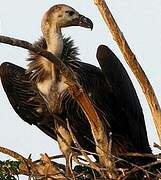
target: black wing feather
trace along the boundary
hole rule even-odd
[[[111,85],[113,93],[117,100],[120,106],[120,108],[124,115],[126,114],[126,116],[122,117],[121,121],[122,125],[122,132],[124,129],[128,129],[128,134],[131,135],[131,138],[136,148],[142,152],[151,152],[151,149],[149,148],[149,144],[148,142],[146,129],[145,125],[144,118],[141,106],[135,90],[133,85],[125,69],[119,60],[116,56],[108,47],[104,45],[100,45],[98,48],[97,53],[97,58],[99,63],[108,83]]]
[[[48,111],[43,99],[42,98],[39,94],[36,88],[29,79],[29,74],[25,74],[26,70],[23,68],[18,66],[11,63],[6,62],[0,65],[0,74],[2,85],[13,108],[20,117],[27,123],[36,125],[39,128],[45,133],[49,135],[51,137],[55,139],[56,139],[56,136],[54,131],[53,133],[54,123],[53,124],[53,128],[50,128],[47,122],[53,122],[53,118]],[[41,112],[36,111],[40,108]]]

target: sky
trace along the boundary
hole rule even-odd
[[[66,37],[71,36],[80,50],[80,54],[79,58],[83,61],[98,66],[96,58],[96,52],[98,45],[103,44],[108,45],[119,58],[127,70],[133,82],[140,100],[144,113],[150,145],[155,153],[158,152],[153,147],[154,142],[159,143],[156,133],[151,114],[145,98],[139,85],[134,76],[128,67],[116,43],[113,39],[97,8],[92,0],[49,0],[45,1],[35,0],[16,0],[12,1],[8,0],[1,0],[0,13],[0,34],[26,40],[33,43],[36,40],[42,35],[40,27],[41,19],[45,11],[53,5],[61,3],[69,5],[76,9],[82,14],[88,17],[93,21],[94,25],[93,31],[84,28],[76,27],[64,28],[63,33]],[[161,13],[160,9],[161,5],[161,1],[157,0],[153,1],[149,0],[137,0],[133,1],[125,0],[113,0],[111,1],[107,1],[110,9],[120,28],[127,40],[131,48],[135,54],[139,62],[146,73],[155,91],[159,102],[161,102],[161,69]],[[33,159],[39,158],[40,153],[47,153],[51,155],[61,154],[60,153],[57,143],[43,133],[37,128],[26,123],[14,112],[4,92],[1,83],[0,86],[0,145],[11,149],[27,157],[32,154]],[[24,62],[28,55],[28,51],[22,49],[0,44],[0,64],[6,61],[11,62],[23,67],[26,67],[27,62]],[[0,155],[0,159],[5,159],[5,155]]]

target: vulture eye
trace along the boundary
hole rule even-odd
[[[76,13],[73,11],[66,11],[66,13],[67,13],[71,16],[72,16]]]

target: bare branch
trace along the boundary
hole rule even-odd
[[[66,179],[65,177],[60,171],[57,167],[57,166],[53,164],[50,159],[47,155],[48,154],[42,155],[41,159],[36,161],[32,161],[30,158],[30,155],[28,159],[19,154],[18,153],[11,150],[7,148],[1,147],[0,148],[0,152],[10,156],[15,159],[21,162],[19,166],[19,174],[28,175],[26,176],[42,177],[46,177],[47,180],[50,180],[51,178],[51,177],[56,179]],[[50,176],[50,178],[48,178],[49,176]],[[58,157],[59,159],[59,156]]]
[[[0,42],[14,46],[17,46],[34,52],[46,58],[57,66],[57,67],[63,74],[66,79],[66,82],[69,86],[68,90],[71,95],[75,98],[80,106],[84,112],[90,124],[92,133],[95,141],[96,145],[97,152],[99,156],[100,161],[105,167],[109,166],[109,163],[107,155],[108,147],[108,139],[105,132],[104,127],[98,116],[98,115],[93,106],[88,96],[84,91],[80,84],[79,84],[75,75],[74,74],[60,59],[50,52],[48,52],[37,46],[34,46],[30,43],[26,41],[8,37],[0,35]]]
[[[21,155],[16,152],[14,152],[14,151],[4,147],[0,147],[0,152],[10,156],[15,159],[19,161],[26,161],[28,160]]]
[[[153,89],[145,73],[138,62],[135,56],[131,50],[125,38],[120,30],[107,5],[104,0],[94,0],[94,1],[98,8],[104,20],[108,26],[112,34],[114,39],[117,43],[127,63],[133,72],[137,79],[145,95],[150,108],[157,131],[160,141],[161,144],[161,110],[157,99]]]
[[[93,162],[91,160],[86,153],[82,148],[78,142],[71,129],[69,123],[68,119],[66,119],[67,123],[67,127],[69,131],[73,141],[76,146],[81,153],[84,157],[86,161],[90,164],[92,168],[97,170],[99,173],[99,167]]]
[[[161,146],[155,143],[154,142],[154,147],[159,148],[157,149],[161,150]]]

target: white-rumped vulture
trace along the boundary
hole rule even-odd
[[[107,132],[112,131],[112,153],[115,155],[128,152],[151,153],[147,137],[147,134],[142,109],[135,90],[131,81],[124,67],[110,49],[103,45],[99,46],[97,52],[97,58],[100,64],[101,69],[92,65],[82,62],[78,58],[77,48],[73,45],[73,41],[69,38],[63,38],[61,31],[61,29],[70,26],[80,26],[88,28],[92,28],[93,26],[92,22],[72,8],[66,5],[55,5],[47,11],[43,17],[42,26],[43,38],[36,42],[35,44],[57,55],[75,74],[91,100]],[[30,51],[29,64],[27,70],[16,65],[6,62],[1,64],[0,69],[1,82],[9,100],[16,113],[27,123],[35,125],[45,133],[54,139],[59,141],[60,146],[64,154],[68,155],[70,150],[61,141],[62,136],[69,145],[73,145],[72,141],[66,126],[66,119],[68,119],[71,128],[78,141],[83,148],[88,151],[95,152],[95,146],[89,123],[81,108],[69,93],[65,78],[61,72],[50,62],[46,59]]]

